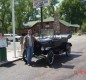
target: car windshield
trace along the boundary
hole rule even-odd
[[[39,38],[44,38],[42,39],[51,38],[54,36],[54,30],[52,29],[41,29],[41,33]]]

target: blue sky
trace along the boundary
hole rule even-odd
[[[62,2],[64,0],[59,0],[57,1]]]
[[[59,4],[64,0],[58,0],[59,2],[60,3],[55,6],[59,6]]]
[[[60,2],[64,0],[58,0]]]

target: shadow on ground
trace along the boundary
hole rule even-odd
[[[73,69],[74,67],[75,66],[70,64],[66,65],[63,65],[63,63],[65,63],[74,59],[75,58],[77,58],[81,56],[80,54],[75,54],[78,53],[83,53],[81,52],[73,52],[73,54],[71,53],[72,54],[68,57],[64,54],[60,55],[56,56],[58,55],[55,55],[54,62],[52,66],[49,66],[50,67],[55,69],[59,68],[63,67],[61,68],[66,68]],[[43,59],[38,59],[35,63],[33,60],[32,65],[32,67],[43,67],[47,68],[48,66],[48,63],[47,63],[45,58],[41,58]]]
[[[8,63],[0,65],[0,67],[5,67],[9,68],[16,65],[17,64],[15,64],[12,62],[8,62]]]

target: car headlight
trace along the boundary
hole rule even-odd
[[[44,51],[44,47],[41,47],[41,50]]]

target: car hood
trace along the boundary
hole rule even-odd
[[[42,44],[46,44],[52,40],[49,38],[45,38],[47,39],[39,39],[39,42]]]

